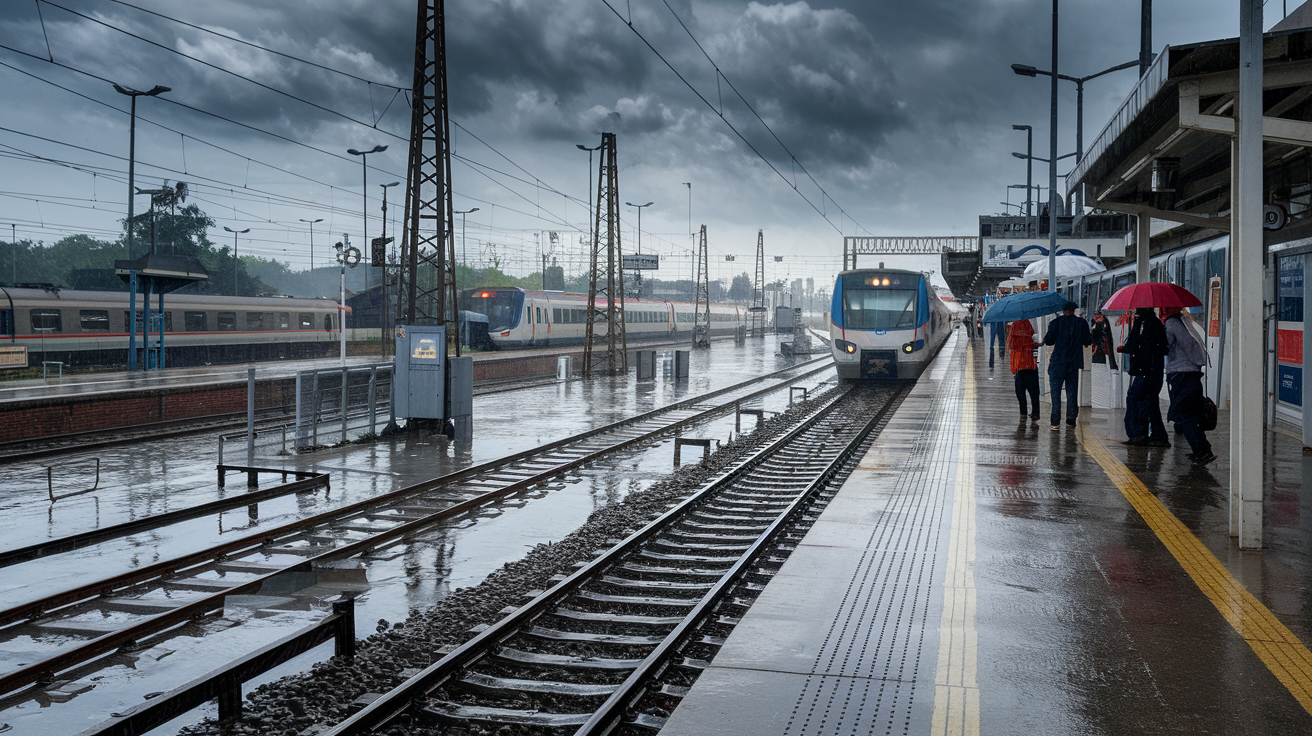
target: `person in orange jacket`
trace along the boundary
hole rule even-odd
[[[1011,323],[1008,330],[1007,347],[1011,355],[1010,366],[1014,376],[1015,389],[1022,423],[1028,418],[1036,425],[1039,423],[1039,376],[1035,353],[1034,328],[1028,320],[1019,320]],[[1028,394],[1030,411],[1027,412],[1026,394]]]

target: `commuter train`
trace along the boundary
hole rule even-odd
[[[502,349],[581,344],[585,339],[587,296],[556,291],[527,290],[519,287],[491,287],[461,290],[459,298],[460,311],[477,313],[486,317],[488,337],[495,349]],[[625,299],[625,327],[629,340],[652,339],[686,333],[690,336],[694,325],[694,303],[633,299]],[[731,335],[744,323],[746,312],[744,308],[732,305],[710,304],[710,335]],[[599,321],[594,324],[595,333],[605,335],[606,323]]]
[[[953,327],[952,313],[935,291],[925,274],[911,271],[879,269],[843,271],[836,279],[829,321],[831,348],[840,379],[915,379],[939,351]]]
[[[163,319],[159,318],[157,294],[151,301],[151,348],[157,347],[159,326],[163,324],[164,365],[168,367],[326,356],[338,351],[337,300],[282,297],[232,297],[175,294],[164,295]],[[57,361],[69,366],[123,366],[127,362],[129,294],[125,292],[82,291],[35,285],[31,286],[0,286],[0,346],[27,346],[29,365],[39,365],[44,361]],[[137,300],[137,346],[140,366],[145,364],[141,333],[144,303],[140,293]]]

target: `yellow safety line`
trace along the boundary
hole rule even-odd
[[[1210,550],[1122,463],[1110,453],[1085,423],[1081,421],[1076,434],[1082,444],[1210,601],[1261,660],[1308,712],[1312,714],[1312,652],[1263,604],[1242,585]]]
[[[944,576],[944,601],[941,621],[932,728],[933,736],[978,736],[980,729],[980,699],[977,678],[978,635],[975,626],[976,590],[973,578],[976,521],[974,428],[976,421],[974,376],[971,371],[973,347],[968,344],[963,378],[962,409],[959,418],[960,436],[948,553]]]

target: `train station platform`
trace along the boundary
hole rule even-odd
[[[1209,434],[1220,459],[1204,467],[1190,463],[1183,439],[1170,448],[1128,447],[1106,440],[1107,414],[1085,410],[1076,428],[1020,422],[1009,370],[987,368],[987,352],[955,336],[903,402],[864,458],[739,624],[662,730],[662,736],[881,734],[1312,734],[1312,594],[1312,490],[1300,442],[1270,433],[1266,448],[1266,550],[1242,553],[1228,536],[1228,439],[1224,431]]]

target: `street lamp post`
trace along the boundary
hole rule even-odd
[[[148,91],[139,91],[114,83],[113,88],[119,93],[130,97],[130,136],[127,233],[127,254],[130,259],[132,255],[133,239],[132,222],[134,215],[135,169],[135,114],[137,97],[144,96],[157,96],[165,92],[171,91],[171,88],[157,85]]]
[[[1027,136],[1027,171],[1025,212],[1027,230],[1031,227],[1032,207],[1032,179],[1033,135],[1032,125],[1012,125],[1013,130],[1022,130],[1026,132]],[[1035,227],[1034,237],[1037,237],[1037,227]]]
[[[347,153],[351,155],[360,156],[362,161],[362,173],[363,177],[362,198],[362,247],[368,247],[370,243],[367,232],[367,155],[375,153],[379,153],[387,150],[387,146],[377,145],[372,149],[368,151],[361,151],[354,149],[348,149]],[[365,288],[368,289],[369,268],[365,267]]]
[[[475,207],[468,210],[462,211],[454,211],[454,214],[460,214],[462,219],[461,223],[462,227],[461,232],[461,260],[468,268],[467,254],[465,246],[465,216],[468,214],[479,211],[479,207]]]
[[[242,234],[249,233],[250,229],[236,230],[223,225],[223,229],[228,232],[233,233],[234,239],[233,257],[234,263],[234,281],[233,296],[239,296],[238,281],[238,268],[237,245],[237,235]]]
[[[310,263],[311,285],[313,288],[314,256],[313,224],[322,222],[324,218],[320,218],[311,220],[307,219],[299,218],[301,222],[308,223],[309,225],[310,243]]]
[[[380,350],[383,357],[388,356],[388,329],[387,316],[389,312],[388,286],[388,260],[386,256],[386,251],[388,240],[386,232],[387,226],[387,196],[389,188],[398,186],[400,182],[390,182],[392,183],[381,184],[382,194],[381,212],[382,216],[382,234],[381,238],[383,253],[382,265],[380,331]],[[371,261],[374,255],[371,251]]]
[[[638,234],[636,248],[636,253],[641,255],[641,220],[643,208],[651,206],[654,203],[650,201],[641,205],[637,205],[627,202],[624,204],[636,208],[638,212]]]
[[[593,229],[595,214],[593,210],[592,191],[592,180],[591,176],[592,168],[593,152],[600,149],[602,145],[590,148],[580,144],[576,144],[576,148],[589,152],[589,183],[588,187],[589,207],[588,223],[589,231],[589,248],[595,247]]]

